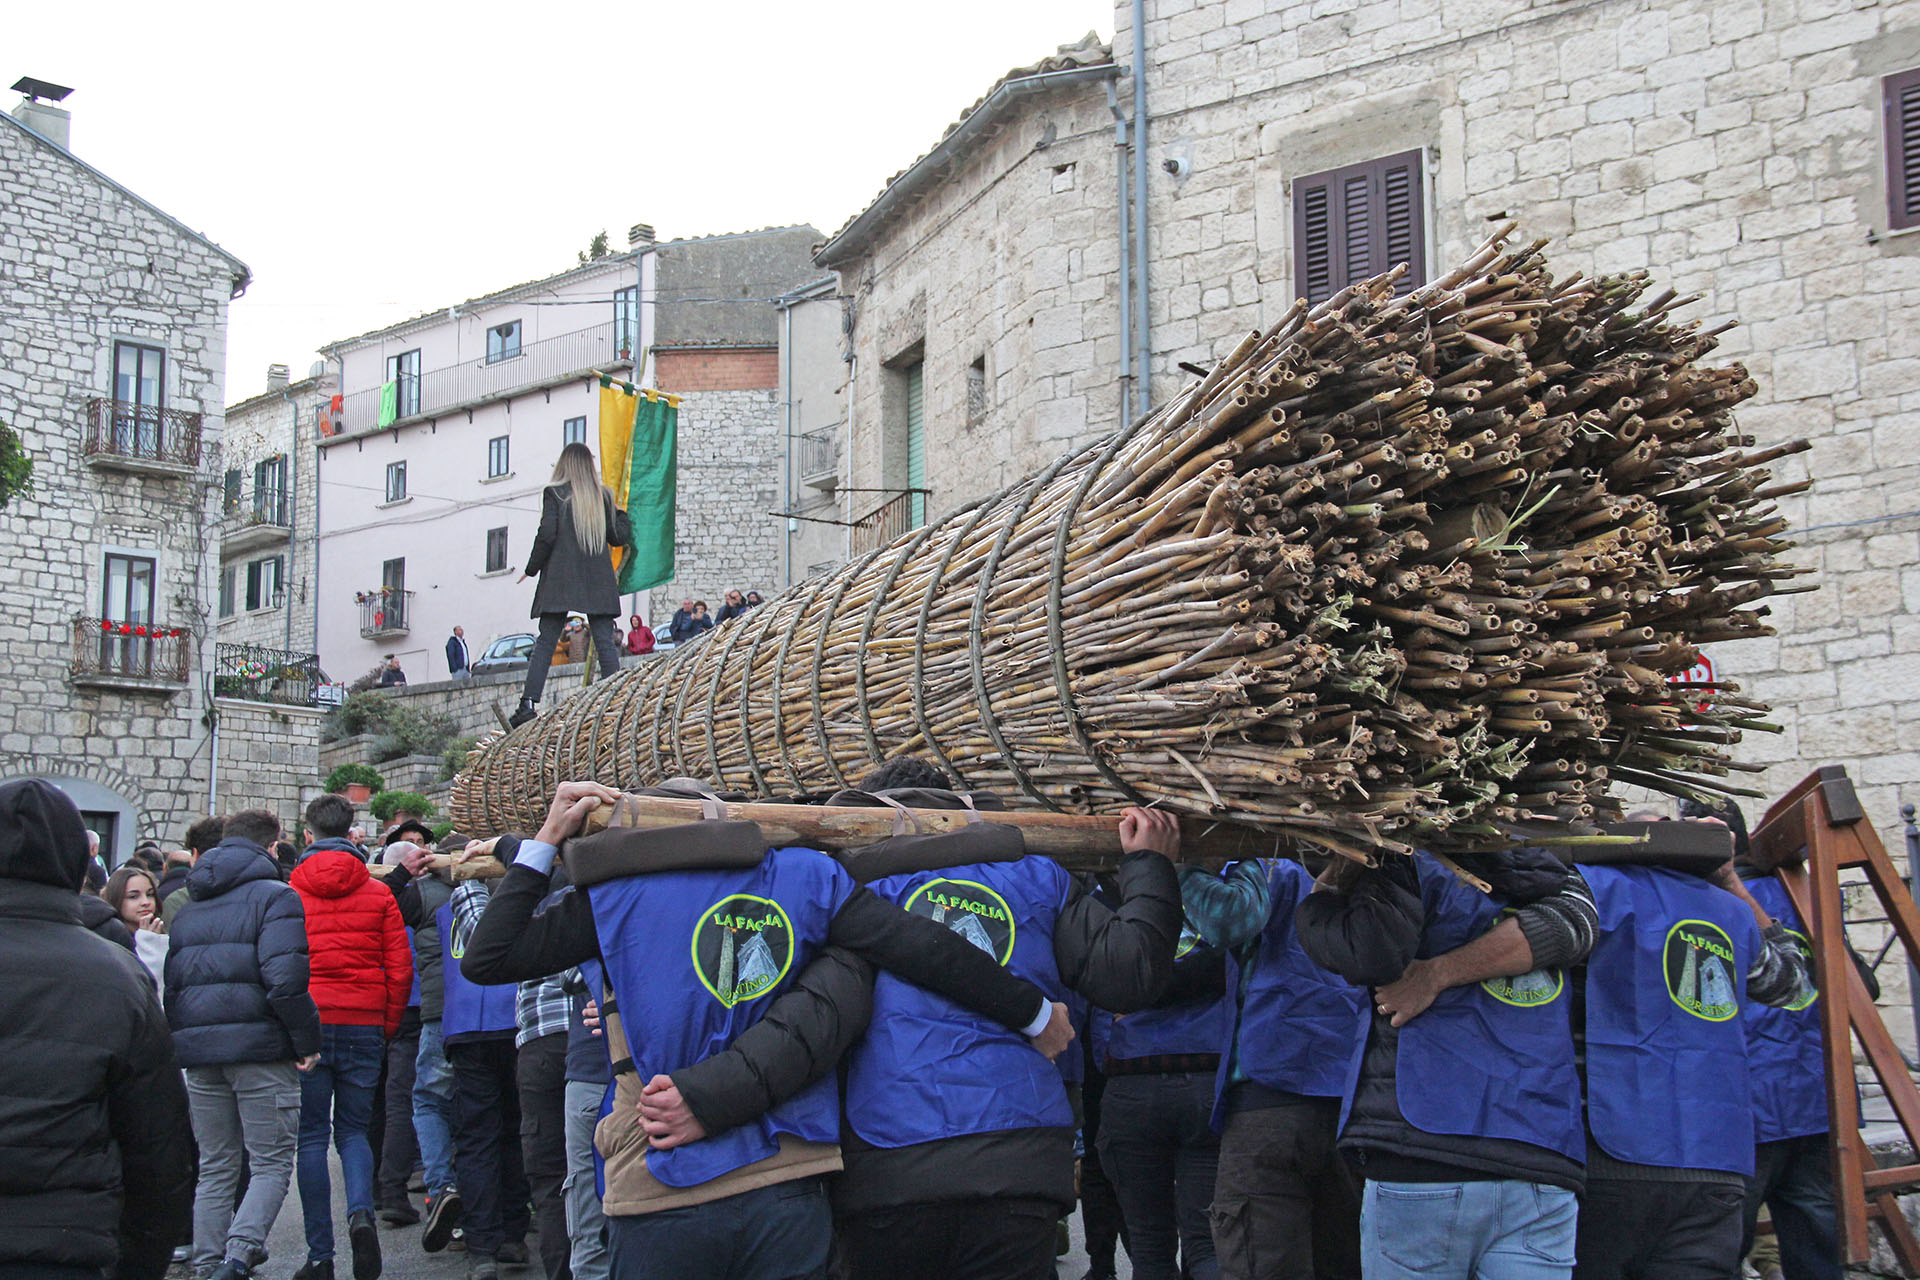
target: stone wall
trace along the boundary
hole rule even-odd
[[[1164,401],[1186,379],[1177,362],[1218,359],[1243,333],[1272,322],[1295,299],[1291,183],[1302,176],[1414,149],[1424,154],[1429,261],[1456,261],[1507,215],[1528,235],[1554,236],[1553,263],[1562,272],[1644,270],[1698,300],[1682,314],[1710,323],[1738,319],[1721,350],[1749,366],[1762,390],[1740,419],[1762,446],[1807,435],[1815,450],[1775,467],[1779,480],[1816,479],[1813,493],[1783,501],[1821,590],[1773,604],[1780,638],[1712,648],[1718,671],[1778,707],[1782,735],[1750,734],[1743,756],[1767,768],[1754,785],[1776,797],[1817,764],[1846,764],[1883,839],[1897,848],[1899,802],[1920,798],[1920,501],[1920,236],[1887,232],[1879,77],[1920,64],[1920,4],[1910,0],[1282,0],[1147,0],[1150,280],[1155,396]],[[897,216],[840,276],[856,314],[851,443],[853,484],[895,483],[886,433],[897,412],[898,363],[925,358],[931,515],[950,511],[1117,421],[1115,147],[1098,86],[1039,94],[957,162],[951,178]],[[969,426],[963,400],[965,370],[984,354],[992,397],[986,420]],[[1115,49],[1131,49],[1130,4],[1118,3]]]
[[[781,510],[782,408],[776,389],[698,391],[683,396],[678,415],[678,494],[675,543],[676,577],[651,591],[645,616],[655,631],[663,631],[682,598],[705,599],[711,613],[720,609],[726,589],[759,590],[768,597],[778,590],[780,522],[772,514]]]
[[[217,697],[213,704],[219,716],[218,772],[215,779],[217,808],[223,813],[249,808],[265,808],[279,815],[286,831],[293,831],[308,801],[320,794],[319,739],[323,710]]]
[[[241,472],[241,510],[221,515],[221,574],[233,569],[235,577],[233,614],[218,618],[216,638],[220,643],[245,643],[304,654],[316,652],[316,503],[315,410],[333,391],[331,376],[294,382],[287,390],[291,403],[276,392],[255,397],[227,408],[223,467]],[[287,457],[291,523],[286,536],[275,538],[272,525],[253,522],[255,463],[277,456]],[[245,593],[248,561],[282,555],[286,564],[285,604],[247,610]]]
[[[228,300],[246,271],[239,262],[61,150],[0,117],[0,297],[0,418],[18,430],[34,463],[34,492],[0,510],[0,652],[6,655],[7,697],[0,713],[0,779],[41,775],[63,783],[83,809],[115,822],[115,862],[144,838],[174,840],[207,805],[208,737],[201,720],[210,647],[213,550],[208,537],[216,512]],[[112,396],[114,343],[139,342],[164,351],[164,406],[197,417],[203,443],[198,467],[181,474],[132,474],[87,464],[88,398]],[[109,551],[155,560],[154,623],[186,631],[186,681],[122,681],[116,686],[74,684],[74,668],[100,643],[96,634],[75,639],[74,618],[102,614]]]

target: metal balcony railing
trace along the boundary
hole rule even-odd
[[[925,498],[929,490],[914,489],[901,492],[851,525],[851,555],[856,557],[888,544],[919,526],[924,520]]]
[[[798,438],[799,472],[802,482],[812,487],[831,488],[837,480],[838,462],[837,429],[825,428],[803,434]]]
[[[83,449],[89,461],[111,464],[116,462],[197,469],[201,458],[202,414],[96,397],[87,400],[87,427]]]
[[[287,527],[291,522],[291,494],[283,488],[275,487],[256,490],[250,497],[243,495],[225,504],[223,518],[229,529],[234,530],[260,526]]]
[[[185,629],[148,623],[131,623],[95,617],[76,617],[73,621],[73,649],[71,671],[76,682],[133,680],[185,685],[188,679],[191,636]]]
[[[633,353],[617,349],[616,325],[610,323],[522,345],[518,355],[488,362],[484,349],[456,365],[427,371],[400,390],[397,421],[429,415],[522,386],[552,381],[633,358]],[[384,384],[344,394],[340,413],[334,417],[335,435],[361,432],[379,426]]]
[[[389,636],[404,635],[408,632],[413,592],[388,588],[382,588],[356,595],[360,610],[360,631],[363,638],[372,639]]]
[[[214,696],[293,706],[316,706],[320,686],[327,683],[316,654],[305,654],[253,645],[217,644],[213,681]]]

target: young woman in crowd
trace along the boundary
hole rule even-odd
[[[156,985],[162,983],[164,964],[169,946],[166,930],[159,913],[159,898],[157,881],[153,874],[141,865],[129,864],[118,869],[108,878],[101,895],[133,935],[136,954],[153,975]]]

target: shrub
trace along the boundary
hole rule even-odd
[[[449,819],[431,824],[434,840],[436,844],[453,831],[454,823]]]
[[[445,748],[440,777],[442,781],[449,781],[465,768],[468,756],[479,745],[479,738],[464,736],[452,739]]]
[[[351,693],[330,712],[323,727],[323,740],[333,741],[377,730],[385,725],[390,710],[393,705],[392,700],[380,694],[362,690]]]
[[[382,791],[371,798],[369,807],[375,818],[384,824],[392,821],[394,814],[400,811],[416,814],[424,821],[434,815],[434,806],[426,797],[418,793],[399,791]]]
[[[348,687],[350,693],[368,692],[378,687],[384,664],[377,664],[374,668],[352,682]]]
[[[323,785],[326,792],[341,793],[350,785],[364,785],[378,792],[384,788],[384,780],[378,772],[366,764],[351,763],[338,766],[328,774]]]

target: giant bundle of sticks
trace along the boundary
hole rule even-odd
[[[1773,499],[1806,486],[1774,483],[1763,465],[1806,444],[1759,449],[1735,430],[1731,410],[1756,389],[1741,367],[1703,365],[1717,333],[1676,321],[1671,291],[1648,298],[1644,276],[1554,279],[1537,243],[1515,248],[1501,234],[1444,277],[1408,292],[1394,272],[1293,310],[1159,410],[999,493],[790,591],[689,646],[608,679],[475,754],[454,788],[454,821],[475,835],[534,827],[558,781],[588,777],[628,789],[680,774],[754,797],[796,797],[853,784],[878,761],[913,752],[1013,804],[1088,813],[1148,802],[1272,831],[1360,858],[1419,845],[1444,852],[1584,829],[1619,816],[1616,782],[1681,794],[1737,792],[1731,748],[1766,710],[1728,685],[1676,684],[1705,643],[1769,634],[1759,602],[1792,577]]]

